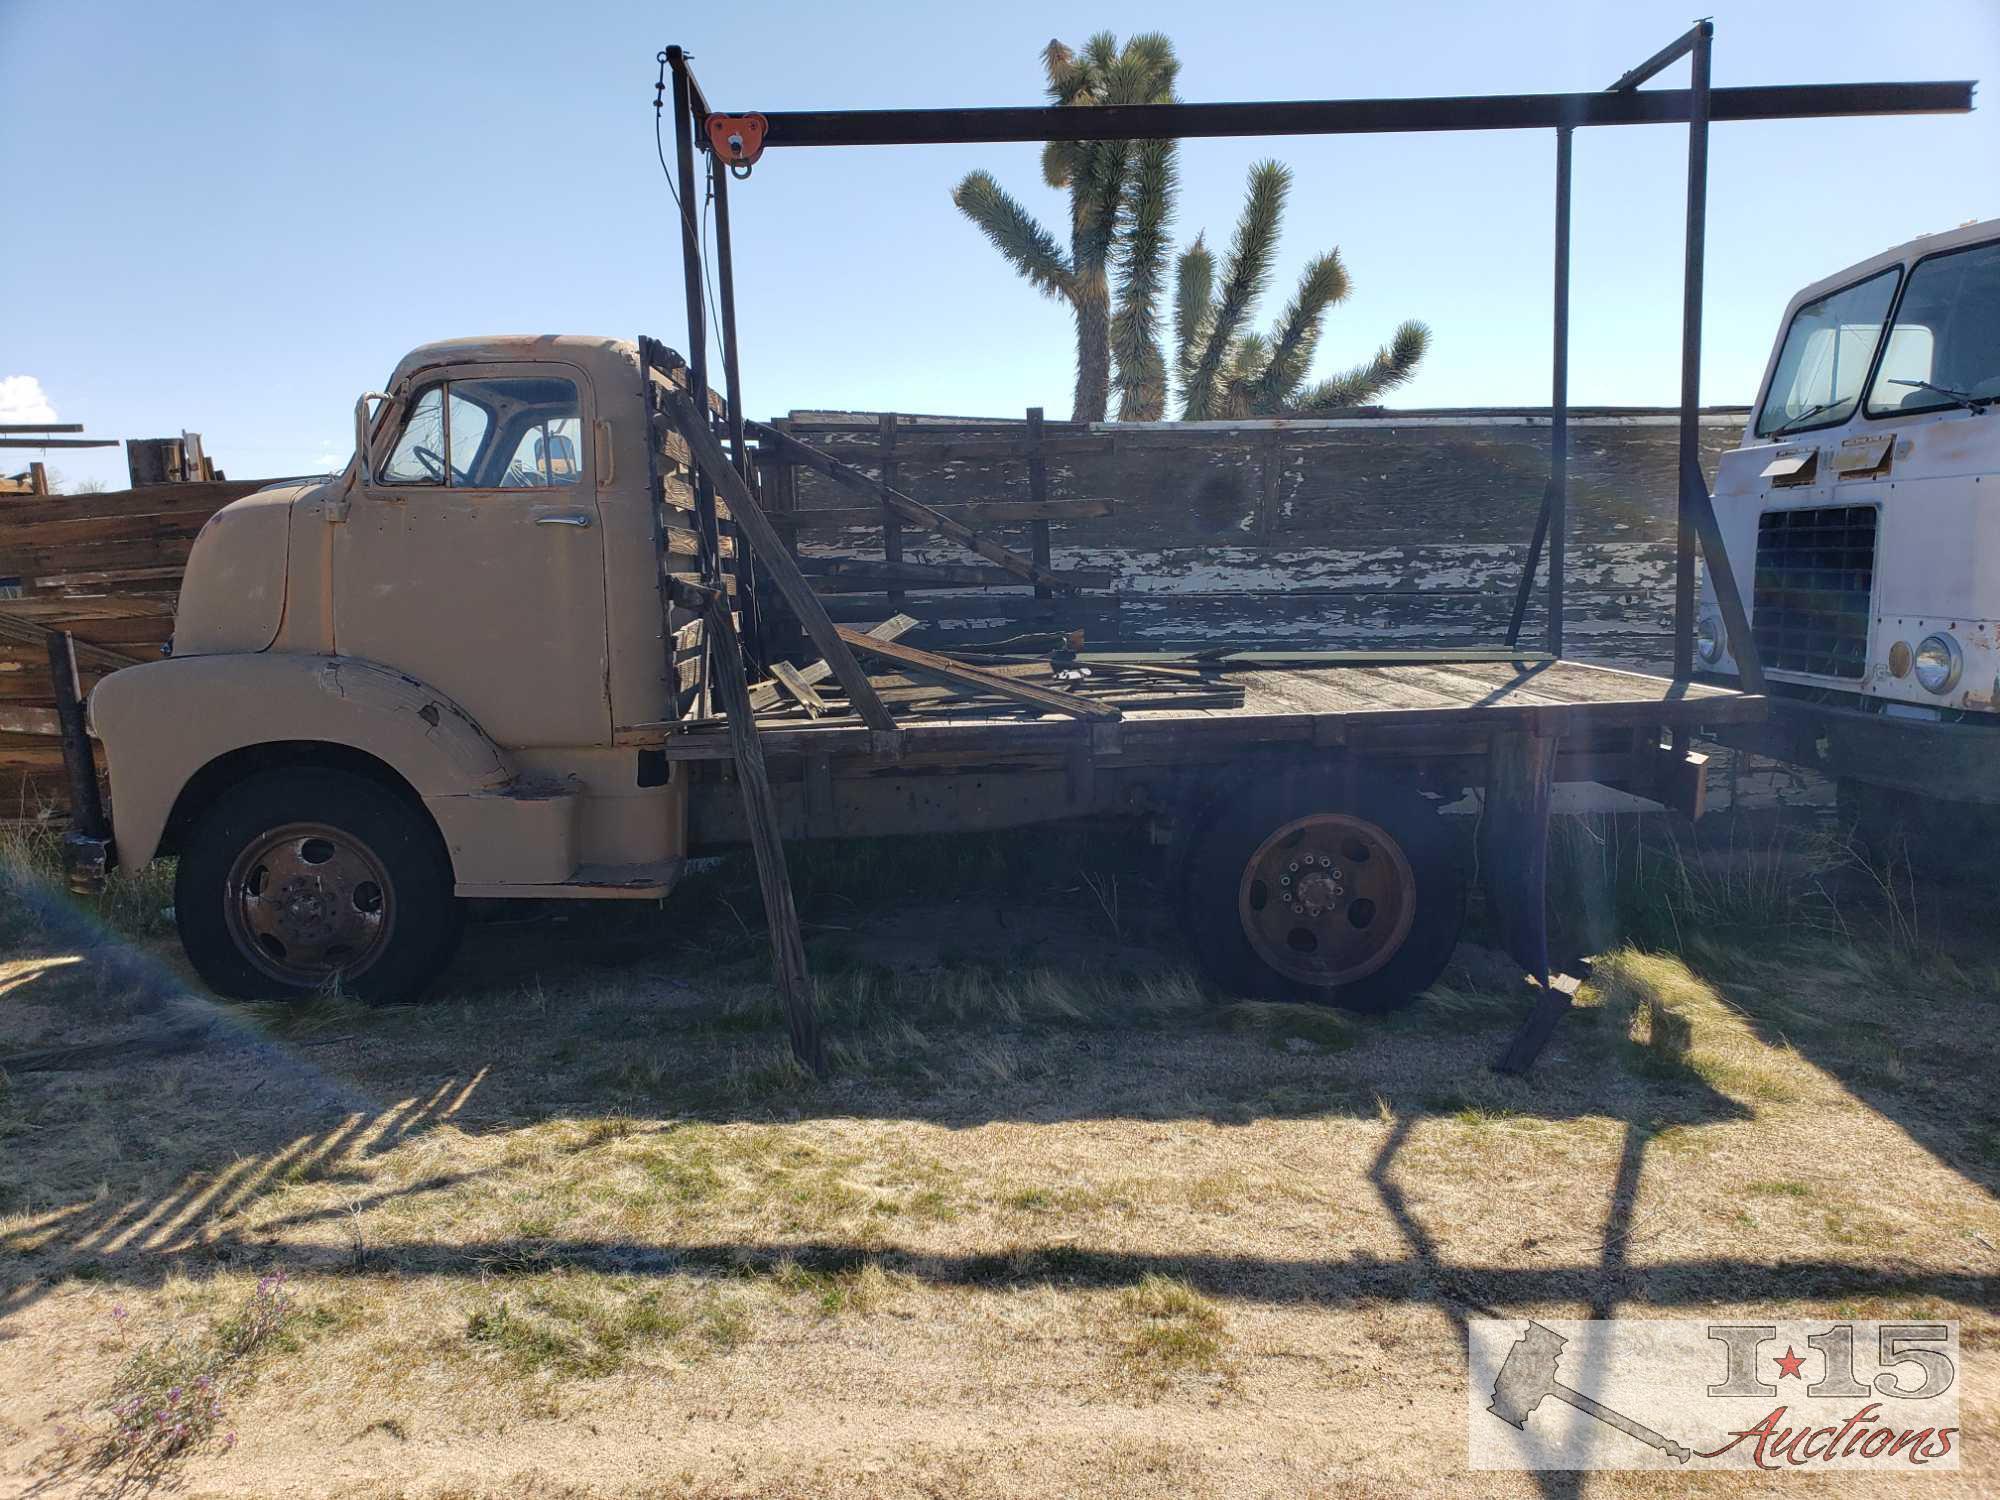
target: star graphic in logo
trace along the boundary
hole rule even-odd
[[[1802,1378],[1801,1371],[1804,1357],[1796,1354],[1789,1344],[1785,1354],[1777,1359],[1780,1377]]]

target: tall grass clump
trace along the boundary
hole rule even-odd
[[[1720,837],[1696,841],[1667,821],[1618,814],[1560,817],[1551,824],[1549,860],[1550,907],[1559,947],[1575,952],[1604,952],[1622,942],[1653,951],[1682,952],[1698,942],[1826,943],[1878,949],[1908,960],[1928,953],[1917,884],[1906,847],[1872,851],[1836,829],[1721,816],[1702,830]]]
[[[24,910],[43,900],[72,901],[123,938],[142,938],[160,935],[169,929],[173,884],[173,862],[156,860],[132,876],[114,868],[109,872],[103,892],[91,897],[72,897],[65,889],[61,842],[68,822],[53,806],[42,806],[32,816],[0,822],[0,898],[9,908],[11,921],[21,922]]]

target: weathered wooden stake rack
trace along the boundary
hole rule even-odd
[[[1025,556],[903,491],[898,468],[918,451],[885,419],[873,478],[774,425],[746,421],[738,366],[729,198],[732,171],[753,168],[756,155],[725,163],[711,144],[711,109],[678,46],[661,51],[661,96],[671,75],[688,339],[685,395],[646,354],[662,407],[691,454],[700,579],[676,586],[676,599],[707,623],[700,703],[720,702],[727,722],[727,752],[697,723],[662,727],[656,752],[678,759],[732,758],[772,923],[775,963],[801,1063],[822,1064],[779,833],[787,812],[766,758],[802,757],[804,814],[839,824],[839,798],[870,808],[865,793],[937,757],[972,753],[1014,763],[1022,802],[1046,794],[1048,756],[1074,810],[1145,801],[1148,768],[1225,770],[1247,748],[1287,744],[1318,752],[1375,750],[1487,789],[1486,888],[1513,954],[1540,979],[1542,995],[1501,1065],[1526,1068],[1569,1002],[1548,972],[1543,880],[1550,785],[1561,776],[1669,787],[1694,728],[1761,714],[1762,675],[1698,462],[1699,356],[1709,121],[1966,110],[1970,84],[1851,84],[1712,89],[1709,74],[1712,26],[1705,20],[1600,93],[1234,104],[764,113],[763,150],[810,146],[1159,138],[1533,128],[1554,130],[1557,143],[1554,428],[1550,472],[1510,631],[1494,652],[1351,653],[1344,661],[1256,660],[1216,675],[1245,694],[1242,710],[1126,712],[1054,685],[898,645],[893,619],[864,634],[836,626],[786,542],[796,541],[798,517],[774,525],[752,487],[759,462],[782,515],[791,468],[802,465],[864,498],[884,531],[880,577],[896,607],[906,586],[931,580],[902,558],[903,528],[916,525],[956,542],[1049,601],[1087,586],[1050,563],[1044,438],[1038,411],[1029,417],[1031,555]],[[1641,678],[1562,661],[1570,149],[1576,127],[1685,122],[1688,141],[1674,679]],[[1006,723],[985,713],[919,726],[898,718],[858,661],[857,649],[918,679],[1044,717]],[[1696,545],[1705,553],[1749,694],[1701,688],[1691,682]],[[693,205],[704,200],[693,158],[707,151],[707,200],[713,203],[729,453],[708,426],[707,269]],[[820,657],[752,688],[744,671],[783,654],[758,609],[757,574],[766,575]],[[1549,651],[1521,650],[1520,621],[1544,547],[1549,552]],[[1692,60],[1689,89],[1641,91],[1639,86],[1682,57]],[[797,728],[760,725],[758,703],[796,702],[806,721]],[[718,490],[736,526],[738,547],[727,555],[719,527]],[[818,686],[832,680],[846,696],[838,712]]]

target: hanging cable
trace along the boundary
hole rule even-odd
[[[688,205],[683,202],[677,189],[675,172],[670,168],[664,153],[663,127],[664,99],[667,83],[667,52],[663,49],[655,56],[659,66],[654,102],[656,155],[679,217],[693,235],[699,248],[703,285],[707,296],[709,327],[713,330],[718,354],[727,355],[706,245],[707,241],[706,225],[709,204],[714,196],[711,184],[704,202],[703,225],[698,230]]]

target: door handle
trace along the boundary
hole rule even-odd
[[[587,528],[592,525],[592,518],[586,513],[575,512],[537,515],[533,523],[539,526],[554,525]]]

